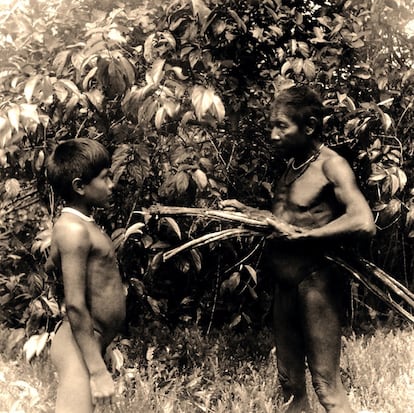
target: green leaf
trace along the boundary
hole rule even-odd
[[[11,140],[12,134],[11,126],[9,120],[5,118],[0,116],[0,148],[4,148],[8,145]]]
[[[183,80],[189,79],[188,78],[188,76],[185,76],[183,73],[183,68],[178,66],[175,66],[170,68],[170,70],[172,70],[174,72],[178,79]]]
[[[208,184],[208,180],[206,175],[202,170],[198,169],[192,173],[192,175],[193,179],[196,183],[198,187],[200,190],[204,190],[207,186]]]
[[[303,59],[299,58],[297,58],[293,60],[292,65],[293,70],[295,74],[299,75],[302,71],[303,67],[303,63],[304,63]]]
[[[27,81],[24,88],[24,95],[26,99],[27,103],[30,103],[35,89],[38,84],[40,80],[40,76],[34,76]]]
[[[177,173],[175,177],[176,187],[179,194],[186,192],[187,189],[189,184],[189,177],[187,173],[183,171],[182,171],[178,173]]]
[[[125,238],[125,228],[119,228],[115,230],[114,230],[111,235],[111,238],[115,251],[118,251],[120,247],[124,244]]]
[[[233,319],[229,325],[229,328],[232,328],[236,326],[240,323],[242,318],[241,315],[236,315]]]
[[[72,52],[71,50],[65,50],[58,53],[53,61],[52,65],[56,68],[56,72],[57,76],[61,76],[68,60]]]
[[[200,21],[202,25],[206,22],[209,15],[210,15],[211,11],[206,5],[203,0],[191,0],[193,11],[194,16],[198,16]]]
[[[82,82],[82,86],[84,90],[88,89],[89,85],[89,81],[96,75],[98,68],[96,65],[95,67],[93,67],[85,77]]]
[[[249,265],[245,265],[244,267],[248,272],[255,285],[257,285],[257,273],[255,269]]]
[[[146,77],[146,81],[148,85],[158,85],[163,76],[163,71],[166,59],[157,59],[153,64],[151,70],[147,72]]]
[[[305,75],[308,80],[312,80],[314,79],[316,74],[316,70],[314,62],[310,59],[305,59],[303,63],[303,71]]]
[[[97,89],[93,89],[93,90],[84,93],[92,104],[99,112],[103,112],[104,109],[103,106],[104,95],[101,91]]]
[[[179,226],[177,222],[171,217],[163,217],[160,221],[160,223],[165,222],[168,224],[171,229],[173,229],[174,232],[181,241],[182,238],[181,231]]]
[[[201,86],[196,86],[193,90],[191,97],[192,103],[195,109],[196,116],[201,121],[205,115],[207,111],[213,103],[214,99],[214,91],[210,88],[205,88]]]
[[[120,31],[115,28],[111,28],[107,34],[108,39],[113,41],[119,43],[123,44],[126,43],[126,39],[122,34]]]
[[[121,55],[122,56],[118,56],[119,66],[122,68],[126,78],[128,81],[128,85],[130,86],[134,84],[135,80],[135,71],[134,67],[130,61],[128,59]]]
[[[217,119],[220,123],[221,122],[224,120],[225,114],[225,108],[223,103],[220,97],[215,94],[214,93],[213,100],[213,105],[214,111],[213,109],[213,114]]]
[[[234,272],[228,279],[223,281],[220,287],[220,294],[222,295],[227,291],[232,292],[239,286],[241,278],[240,273],[241,272]]]
[[[353,76],[366,80],[370,79],[371,78],[371,74],[370,73],[366,71],[361,69],[358,69],[353,72]]]
[[[236,11],[232,10],[233,9],[229,9],[227,10],[230,15],[235,21],[240,29],[245,33],[247,32],[247,28],[245,23],[244,22],[239,16]]]
[[[287,61],[282,65],[281,70],[281,75],[284,76],[288,70],[292,68],[292,66],[291,61]]]
[[[138,223],[136,223],[127,228],[127,229],[124,235],[125,240],[129,238],[131,235],[136,234],[143,234],[142,229],[143,228],[145,227],[145,224],[140,222]]]
[[[111,87],[111,91],[116,95],[122,95],[125,91],[126,87],[126,83],[125,82],[124,77],[117,64],[115,61],[111,61],[108,67],[109,83]]]
[[[17,132],[19,129],[19,125],[20,109],[18,105],[14,104],[13,104],[11,108],[7,111],[7,114],[11,125]]]
[[[190,251],[193,262],[195,266],[197,272],[200,272],[202,268],[202,258],[200,252],[195,249],[191,249]]]
[[[163,105],[162,107],[158,108],[158,109],[155,115],[155,125],[157,129],[160,129],[165,120],[166,116],[166,111]]]

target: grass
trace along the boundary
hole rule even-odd
[[[184,413],[213,412],[218,413],[283,412],[287,409],[281,399],[279,386],[276,376],[276,360],[270,332],[266,330],[259,333],[253,332],[238,334],[226,330],[216,331],[205,337],[195,328],[172,331],[157,325],[134,331],[133,338],[120,340],[115,346],[121,353],[115,352],[114,366],[118,367],[116,375],[118,394],[113,408],[105,411],[128,413]],[[385,413],[414,413],[414,337],[412,328],[387,332],[380,330],[373,335],[358,337],[354,335],[343,340],[342,373],[352,406],[358,411],[363,410]],[[56,387],[55,376],[46,351],[28,365],[20,352],[7,347],[7,334],[3,334],[0,343],[0,412],[29,413],[52,412]],[[310,388],[310,397],[315,413],[324,412]],[[120,353],[125,358],[120,368]]]

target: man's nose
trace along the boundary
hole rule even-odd
[[[271,132],[271,140],[276,141],[280,141],[281,139],[279,132],[280,131],[276,128],[273,128]]]

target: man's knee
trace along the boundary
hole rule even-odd
[[[281,386],[288,399],[292,395],[298,397],[306,394],[306,383],[304,375],[292,374],[288,374],[286,370],[279,368],[278,374],[278,378]]]
[[[347,400],[346,394],[341,381],[340,377],[331,377],[328,375],[322,375],[315,372],[312,376],[312,382],[315,391],[321,404],[323,405],[327,412],[341,412],[348,413],[352,412]]]

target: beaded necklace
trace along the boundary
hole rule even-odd
[[[324,145],[323,142],[319,147],[316,152],[311,155],[308,159],[298,166],[294,165],[295,160],[293,157],[289,162],[286,171],[283,176],[284,181],[286,185],[290,185],[302,176],[311,164],[313,162],[318,159],[318,158]],[[291,171],[297,172],[292,175]]]
[[[316,152],[311,155],[310,157],[297,167],[294,164],[295,160],[293,157],[293,162],[292,160],[291,165],[292,169],[296,171],[302,168],[306,165],[311,163],[316,160],[319,156],[324,145],[324,143],[322,143],[319,147]]]

